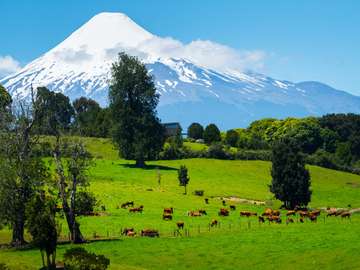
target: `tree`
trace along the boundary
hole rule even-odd
[[[205,128],[204,135],[204,139],[205,143],[209,145],[213,143],[213,142],[217,142],[221,141],[221,138],[220,131],[216,125],[214,124],[210,124]]]
[[[162,148],[164,141],[164,128],[161,124],[156,111],[156,107],[159,101],[159,96],[156,92],[155,85],[152,77],[148,72],[145,66],[137,58],[121,53],[117,62],[113,63],[111,70],[111,79],[109,89],[110,108],[112,113],[112,118],[114,127],[113,140],[118,147],[120,156],[126,159],[135,159],[137,167],[144,167],[147,160],[156,158]]]
[[[184,191],[185,196],[187,194],[187,190],[186,188],[190,179],[188,176],[188,169],[185,167],[187,166],[181,165],[178,171],[178,176],[179,184],[180,186],[184,186],[185,192]]]
[[[27,207],[27,226],[28,230],[32,237],[32,241],[34,245],[40,249],[41,257],[42,257],[43,269],[55,269],[56,267],[55,258],[56,260],[56,251],[58,235],[57,230],[57,225],[55,216],[56,214],[56,205],[55,201],[50,197],[45,195],[45,192],[41,192],[32,198]],[[46,262],[44,256],[44,251],[46,255]]]
[[[38,87],[36,97],[36,107],[41,108],[37,117],[36,121],[37,129],[40,134],[55,135],[54,131],[60,129],[67,132],[70,128],[71,121],[74,115],[74,110],[70,102],[69,98],[61,93],[56,93],[47,89],[46,87]]]
[[[97,127],[96,125],[98,116],[102,110],[99,104],[95,100],[84,98],[86,97],[82,97],[77,99],[73,102],[73,106],[75,110],[75,118],[74,125],[76,129],[76,132],[82,136],[95,136]]]
[[[272,178],[272,182],[270,186],[270,191],[274,194],[276,198],[283,202],[286,208],[290,209],[294,209],[295,206],[305,206],[309,203],[311,198],[310,183],[310,176],[309,172],[305,167],[305,163],[303,155],[300,153],[300,149],[294,140],[287,138],[283,138],[273,144],[272,155],[272,167],[271,172]]]
[[[239,139],[239,135],[235,130],[231,129],[232,130],[228,130],[226,134],[225,140],[226,144],[230,146],[235,147],[237,146],[237,143]]]
[[[59,194],[62,203],[62,207],[70,233],[72,242],[75,243],[80,243],[85,242],[80,230],[80,224],[77,222],[76,217],[77,212],[76,207],[77,196],[79,187],[84,187],[88,185],[87,176],[87,172],[91,164],[91,158],[82,143],[70,143],[61,144],[59,136],[58,136],[54,154],[54,158],[56,166],[56,173],[58,178]],[[62,156],[70,156],[67,160],[63,162]]]
[[[188,132],[187,136],[196,140],[199,139],[203,139],[203,137],[204,129],[202,125],[198,123],[192,123],[188,128]]]
[[[38,157],[34,152],[38,139],[34,134],[34,125],[38,115],[41,113],[33,98],[31,105],[20,103],[16,115],[12,115],[9,124],[1,126],[0,135],[0,222],[7,224],[12,228],[12,236],[11,245],[16,246],[20,246],[26,243],[24,237],[24,230],[26,218],[25,213],[26,205],[31,199],[38,187],[42,186],[46,179],[48,179],[48,169],[45,165],[42,159]],[[1,116],[4,115],[2,110]]]
[[[2,85],[0,85],[0,131],[7,128],[7,126],[11,120],[11,108],[12,100],[10,95]]]

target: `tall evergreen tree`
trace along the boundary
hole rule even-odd
[[[271,172],[272,178],[272,182],[269,190],[274,194],[276,198],[283,202],[286,208],[292,209],[296,206],[305,206],[311,201],[310,178],[309,172],[305,167],[305,163],[303,155],[300,152],[300,148],[295,141],[289,138],[285,137],[274,143],[272,151],[272,167]]]
[[[180,186],[184,186],[185,191],[184,193],[186,196],[187,192],[187,186],[190,179],[188,175],[188,170],[186,166],[182,165],[179,169],[178,172],[178,176],[179,184]]]
[[[126,159],[135,159],[137,167],[144,167],[147,160],[156,158],[158,154],[161,150],[164,142],[164,129],[157,116],[156,107],[159,101],[159,96],[156,92],[156,90],[152,76],[148,72],[145,66],[135,57],[120,53],[117,62],[113,63],[111,71],[112,76],[109,89],[110,108],[112,112],[113,126],[114,126],[113,139],[119,149],[119,154]]]

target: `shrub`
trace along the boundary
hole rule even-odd
[[[257,160],[270,161],[271,159],[271,152],[267,150],[245,150],[241,149],[243,150],[238,150],[236,154],[235,155],[235,159],[240,160]]]
[[[92,193],[85,191],[80,191],[76,194],[75,205],[75,211],[76,215],[87,215],[91,214],[94,210],[94,208],[97,204],[97,202],[96,198],[93,193]]]
[[[310,164],[319,166],[332,169],[337,169],[338,167],[335,160],[333,155],[330,153],[325,151],[325,150],[320,149],[311,155],[306,158],[306,162]]]
[[[83,248],[73,248],[67,250],[64,255],[64,265],[66,270],[106,270],[110,263],[110,260],[103,255],[97,255],[93,253],[91,253],[87,251]]]
[[[231,159],[231,154],[225,151],[223,145],[220,143],[213,143],[208,149],[207,153],[207,157],[209,158],[222,159]]]
[[[231,129],[226,132],[225,140],[226,144],[231,146],[234,147],[236,146],[239,139],[239,135],[235,130]]]

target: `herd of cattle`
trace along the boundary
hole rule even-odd
[[[306,208],[297,208],[293,210],[289,210],[283,215],[280,210],[270,209],[272,208],[266,208],[264,212],[260,214],[249,211],[240,211],[240,217],[244,217],[248,218],[253,217],[257,217],[259,223],[265,223],[265,222],[281,224],[284,217],[286,224],[294,223],[298,216],[297,222],[304,223],[307,218],[312,222],[317,222],[318,217],[321,215],[321,210],[317,209],[310,210]],[[342,218],[351,218],[351,212],[343,209],[327,208],[325,211],[327,217],[334,216],[338,216]],[[143,212],[143,204],[138,207],[134,207],[134,201],[129,201],[121,204],[121,208],[128,209],[130,213]],[[174,207],[163,208],[162,220],[173,220]],[[230,215],[230,212],[234,212],[236,209],[236,205],[230,205],[229,209],[225,208],[220,208],[217,216],[225,217]],[[152,229],[145,229],[140,231],[140,236],[159,237],[159,233],[158,230]],[[191,217],[199,217],[207,214],[206,210],[202,209],[189,211],[186,214]],[[136,235],[134,228],[125,228],[122,232],[123,235],[132,237]],[[184,221],[177,221],[176,224],[178,231],[184,229],[185,223]],[[212,219],[208,226],[211,227],[218,226],[220,222],[216,219]],[[226,204],[223,200],[224,207]]]

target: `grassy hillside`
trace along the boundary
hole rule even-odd
[[[117,153],[107,139],[86,139],[85,143],[94,156],[98,158],[90,172],[90,188],[106,208],[106,216],[84,217],[80,219],[82,232],[90,239],[94,233],[101,236],[118,236],[122,227],[133,227],[138,231],[144,228],[154,228],[159,230],[161,235],[160,239],[146,239],[138,237],[134,239],[123,238],[119,241],[90,243],[86,248],[100,254],[104,254],[111,259],[111,269],[237,269],[241,268],[248,269],[312,269],[316,268],[333,269],[360,269],[360,261],[356,259],[360,254],[360,215],[354,214],[351,220],[342,220],[338,218],[324,218],[324,213],[317,223],[273,224],[264,224],[259,226],[256,218],[240,218],[239,211],[247,209],[261,213],[266,206],[236,203],[238,208],[229,217],[219,218],[217,213],[222,205],[219,197],[229,196],[262,201],[273,207],[279,207],[280,202],[273,200],[268,188],[270,181],[270,163],[259,161],[229,161],[205,159],[195,159],[149,162],[146,169],[133,168],[133,162],[117,159]],[[316,167],[309,166],[311,174],[313,195],[311,207],[360,207],[360,176]],[[8,262],[17,269],[37,269],[41,262],[38,250],[18,251],[0,250],[0,262]],[[190,176],[188,195],[183,195],[183,188],[178,186],[177,169],[182,163],[188,167]],[[134,200],[136,205],[144,205],[144,212],[140,214],[131,214],[125,209],[117,209],[118,205],[129,200]],[[184,220],[186,228],[190,231],[190,237],[174,237],[175,221]],[[174,207],[174,221],[162,221],[163,207]],[[205,209],[209,215],[196,218],[187,216],[187,210]],[[205,190],[205,197],[210,197],[210,204],[204,204],[204,198],[191,194],[195,190]],[[10,236],[8,230],[1,230],[0,235],[0,243],[8,242]],[[220,221],[221,227],[209,230],[208,224],[214,217]],[[58,254],[60,258],[69,245],[60,245]],[[64,223],[61,228],[63,237],[68,233]],[[158,171],[162,182],[158,185]]]

